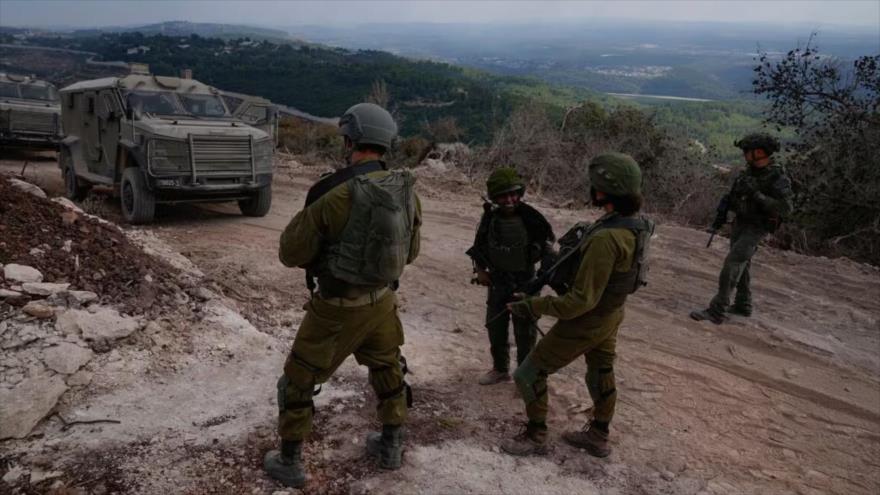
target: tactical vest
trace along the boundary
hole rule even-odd
[[[600,230],[612,228],[626,228],[632,231],[635,236],[636,242],[632,268],[626,272],[612,272],[603,294],[618,295],[627,295],[635,292],[647,283],[649,267],[647,259],[651,237],[654,231],[654,222],[644,217],[624,217],[613,213],[591,224],[586,222],[577,224],[558,240],[560,247],[558,259],[564,259],[550,276],[548,284],[561,296],[571,289],[583,258],[584,248],[589,238]]]
[[[781,166],[772,164],[757,174],[751,174],[746,170],[739,174],[733,183],[729,197],[731,210],[735,213],[737,223],[756,225],[761,226],[772,233],[785,219],[778,215],[770,215],[763,210],[754,198],[751,190],[744,186],[745,178],[751,176],[757,181],[758,190],[767,196],[776,197],[778,193],[778,184],[785,179],[785,169]]]
[[[347,181],[351,196],[351,207],[348,221],[337,242],[328,246],[321,259],[319,270],[347,283],[358,286],[379,286],[389,284],[400,278],[409,257],[415,213],[415,198],[413,188],[415,179],[409,171],[393,171],[384,177],[372,178],[365,175],[359,175]]]
[[[515,216],[505,218],[497,213],[490,221],[487,239],[489,260],[496,270],[511,272],[520,272],[528,270],[531,264],[529,259],[529,235],[522,218]]]

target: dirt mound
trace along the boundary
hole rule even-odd
[[[176,271],[164,262],[147,254],[128,239],[118,227],[52,201],[20,190],[3,178],[0,182],[0,264],[15,263],[34,267],[42,272],[45,282],[68,283],[79,289],[97,293],[102,303],[111,304],[133,314],[143,313],[157,302],[168,301],[179,288],[175,283]]]

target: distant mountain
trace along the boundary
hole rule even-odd
[[[71,33],[75,36],[94,36],[101,33],[124,33],[139,32],[147,36],[152,35],[179,36],[183,37],[194,35],[210,38],[230,39],[247,38],[254,40],[266,40],[278,42],[297,42],[286,31],[262,27],[243,25],[211,23],[198,23],[186,21],[170,21],[160,23],[137,26],[122,26],[77,30]]]

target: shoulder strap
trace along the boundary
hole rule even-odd
[[[342,184],[355,177],[382,170],[387,170],[386,165],[380,161],[370,161],[341,169],[328,176],[321,179],[317,182],[309,189],[305,202],[306,208],[338,185]]]

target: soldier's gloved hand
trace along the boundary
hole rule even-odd
[[[537,319],[537,317],[532,311],[531,306],[527,298],[516,302],[512,302],[507,304],[507,308],[513,316],[523,318],[527,318],[533,320]]]
[[[483,270],[479,270],[476,274],[476,280],[479,285],[486,286],[491,286],[491,276],[487,271]]]

